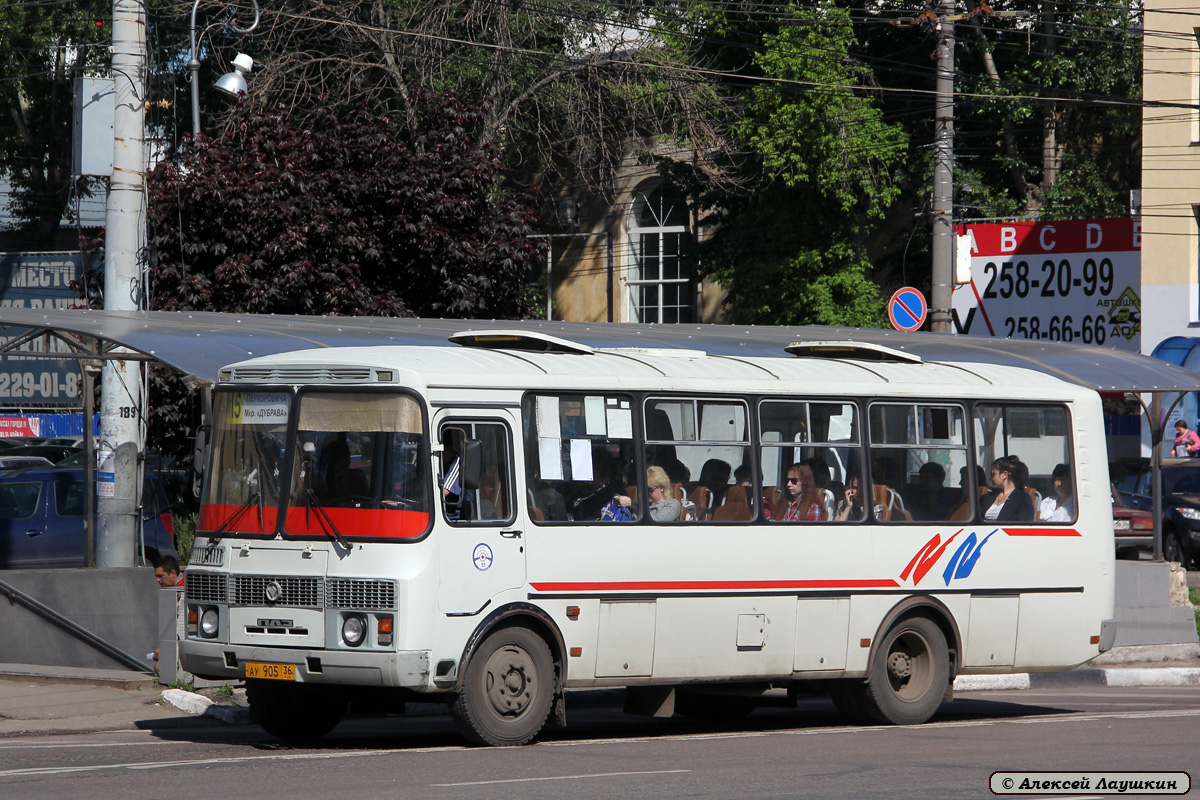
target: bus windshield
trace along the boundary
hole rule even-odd
[[[273,532],[276,528],[277,512],[281,491],[281,477],[286,451],[287,425],[293,396],[288,392],[235,392],[216,393],[213,400],[214,431],[212,445],[213,456],[205,496],[205,507],[200,524],[202,529],[259,533]]]
[[[209,478],[201,524],[203,530],[270,535],[280,530],[280,502],[286,500],[282,528],[287,534],[328,537],[413,538],[423,534],[429,523],[424,424],[419,405],[409,396],[390,393],[344,392],[306,392],[294,400],[291,392],[224,392],[214,395],[213,467]],[[289,440],[288,431],[294,415],[295,440]]]
[[[423,534],[429,520],[425,458],[420,457],[424,446],[423,421],[419,406],[411,397],[391,393],[309,392],[301,395],[285,528],[288,534],[411,538]],[[357,513],[364,511],[402,512],[388,515]]]

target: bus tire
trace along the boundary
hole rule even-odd
[[[884,636],[873,656],[870,673],[863,695],[863,707],[869,717],[876,722],[894,724],[919,724],[931,718],[941,704],[949,684],[949,652],[944,634],[934,622],[926,617],[914,616],[898,621]]]
[[[472,655],[466,668],[458,696],[449,708],[458,731],[472,743],[493,746],[518,746],[532,741],[543,728],[551,710],[555,687],[554,667],[549,647],[543,638],[529,629],[521,626],[504,626],[488,634]]]
[[[346,698],[339,687],[325,685],[267,680],[246,680],[246,694],[253,719],[271,735],[280,739],[292,741],[311,741],[319,738],[333,729],[343,717],[346,709]]]

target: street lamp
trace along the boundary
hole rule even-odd
[[[190,30],[190,58],[188,66],[190,72],[193,136],[200,134],[199,97],[198,74],[200,64],[198,60],[198,46],[207,32],[218,25],[222,25],[237,33],[249,33],[259,24],[260,14],[257,0],[251,0],[254,13],[254,20],[248,27],[242,28],[232,21],[232,15],[221,22],[214,23],[205,28],[197,38],[196,31],[196,17],[198,8],[203,0],[196,0],[191,13]],[[244,93],[246,89],[244,74],[250,71],[253,63],[249,56],[240,53],[234,62],[235,71],[222,76],[217,83],[217,88],[227,93],[233,94]]]

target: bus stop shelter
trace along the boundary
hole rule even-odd
[[[491,340],[496,347],[551,349],[594,348],[687,349],[730,358],[842,353],[855,359],[900,358],[917,361],[951,361],[968,370],[971,362],[1018,366],[1043,372],[1103,393],[1134,397],[1141,403],[1151,430],[1156,560],[1161,558],[1161,443],[1166,415],[1161,408],[1162,396],[1200,390],[1200,372],[1148,356],[1073,343],[975,338],[959,335],[815,326],[772,326],[609,323],[260,315],[235,313],[11,309],[0,309],[0,334],[13,337],[0,351],[3,355],[71,358],[87,362],[122,360],[158,361],[179,371],[190,386],[205,387],[216,381],[221,367],[250,358],[307,349],[393,345],[430,345],[470,339]],[[50,341],[59,343],[51,354]]]

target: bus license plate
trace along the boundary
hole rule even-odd
[[[250,679],[270,679],[295,681],[295,665],[289,664],[280,664],[256,662],[245,662],[245,678]]]

